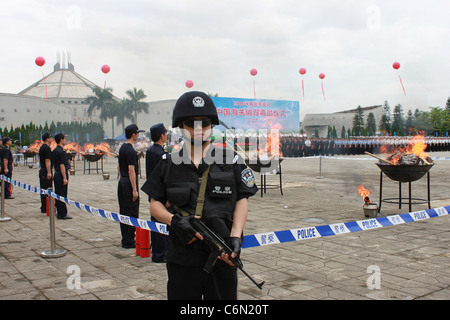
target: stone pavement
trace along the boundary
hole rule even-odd
[[[335,299],[340,300],[371,299],[430,299],[437,300],[450,298],[450,215],[426,220],[372,230],[308,240],[244,249],[242,257],[246,271],[256,279],[267,281],[262,290],[258,289],[239,271],[239,300]],[[67,254],[61,258],[47,259],[40,257],[42,251],[50,249],[49,218],[39,211],[39,195],[16,187],[14,191],[15,200],[6,200],[6,215],[12,221],[0,223],[0,300],[54,300],[69,299],[92,300],[166,300],[166,275],[165,264],[157,264],[135,255],[135,250],[121,248],[118,223],[69,207],[72,220],[56,220],[56,247],[67,249]],[[360,220],[364,219],[362,198],[357,194],[357,185],[362,184],[373,190],[372,201],[378,202],[380,169],[375,165],[376,159],[360,160],[355,155],[352,160],[338,159],[323,159],[319,177],[319,158],[305,158],[287,159],[282,163],[284,196],[279,190],[271,189],[262,197],[258,194],[249,200],[249,216],[244,233],[249,234]],[[83,161],[76,161],[76,174],[70,177],[68,199],[118,213],[116,160],[109,158],[104,161],[104,169],[112,174],[107,181],[94,171],[83,175]],[[450,206],[450,195],[448,191],[448,176],[450,161],[438,160],[431,170],[431,208]],[[38,186],[38,169],[20,165],[14,168],[13,179]],[[398,184],[384,176],[383,197],[397,197]],[[408,212],[408,205],[399,210],[397,204],[382,203],[381,216]],[[413,197],[426,198],[426,178],[412,183]],[[367,281],[374,273],[372,268],[379,268],[380,289],[368,289]],[[141,200],[140,218],[149,219],[148,202],[145,194]],[[80,275],[80,289],[72,288],[77,270]],[[425,210],[427,205],[415,204],[412,211]],[[279,176],[268,176],[268,183],[276,183]],[[430,156],[448,157],[450,153],[435,153]],[[403,184],[403,197],[407,196],[407,185]],[[259,183],[259,174],[255,174]]]

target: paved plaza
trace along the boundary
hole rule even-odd
[[[446,215],[425,220],[370,230],[320,238],[243,249],[242,258],[245,270],[257,280],[266,282],[262,290],[258,289],[239,271],[238,297],[242,300],[361,300],[399,300],[422,299],[440,300],[450,298],[450,216]],[[41,252],[50,249],[49,218],[39,210],[40,202],[38,194],[14,187],[14,200],[6,200],[5,214],[12,221],[0,223],[0,300],[60,300],[65,299],[90,300],[166,300],[166,265],[153,263],[150,258],[136,257],[135,250],[121,248],[119,224],[72,207],[68,211],[73,220],[56,220],[56,245],[68,251],[64,257],[50,259],[41,257]],[[379,203],[380,172],[375,159],[366,160],[367,156],[352,156],[345,158],[289,158],[282,161],[283,196],[278,189],[269,189],[262,198],[260,192],[249,200],[249,216],[245,231],[247,235],[266,232],[354,221],[364,219],[363,200],[357,193],[357,185],[362,184],[372,190],[371,201]],[[110,172],[110,180],[104,180],[102,174],[92,170],[83,174],[83,160],[75,161],[76,174],[70,177],[68,198],[98,208],[118,213],[117,190],[117,163],[115,158],[106,158],[103,163],[104,171]],[[450,206],[450,195],[448,188],[450,160],[437,160],[430,172],[431,208]],[[39,187],[38,170],[21,164],[14,168],[13,179]],[[400,210],[396,204],[382,203],[380,216],[410,212],[405,203]],[[384,176],[383,197],[398,197],[398,184]],[[427,184],[424,178],[412,183],[412,196],[418,198],[426,198]],[[150,220],[147,196],[141,192],[140,218]],[[427,210],[426,204],[414,204],[412,211]],[[268,184],[278,184],[278,176],[267,176]],[[434,157],[449,157],[450,153],[430,153]],[[403,198],[408,196],[408,185],[403,183]],[[74,275],[80,274],[80,285],[77,289]],[[379,287],[370,281],[376,275]],[[146,176],[143,171],[140,181],[141,187]],[[255,173],[259,185],[260,175]]]

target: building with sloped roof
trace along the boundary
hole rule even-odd
[[[347,130],[353,128],[353,120],[357,109],[352,109],[333,113],[307,114],[305,115],[302,122],[301,127],[308,137],[312,137],[317,128],[320,137],[327,137],[328,126],[335,127],[338,137],[340,137],[342,128],[343,126]],[[383,113],[383,105],[376,105],[362,108],[363,112],[364,122],[366,124],[368,114],[373,112],[377,126],[377,129]]]
[[[31,122],[37,125],[51,124],[51,122],[67,122],[76,121],[82,123],[93,121],[100,122],[98,110],[94,110],[90,116],[88,112],[89,105],[86,101],[87,97],[94,95],[93,90],[97,85],[76,72],[69,53],[57,56],[57,62],[54,66],[53,72],[24,89],[17,94],[0,93],[0,128],[18,127]],[[154,123],[163,122],[166,127],[170,127],[172,113],[176,100],[155,101],[149,102],[149,114],[143,113],[138,114],[138,126],[147,131]],[[116,124],[116,118],[104,121],[103,126],[106,136],[111,138],[118,136],[124,132],[122,126]],[[131,120],[125,119],[125,126],[129,124]],[[114,99],[119,99],[113,96]]]
[[[89,105],[86,101],[87,97],[93,96],[93,88],[98,86],[86,78],[75,72],[75,68],[70,59],[70,54],[68,54],[68,62],[65,66],[65,59],[60,60],[58,54],[58,61],[54,66],[54,71],[50,74],[41,79],[18,93],[18,95],[27,96],[33,96],[50,101],[59,103],[68,107],[72,112],[72,120],[83,123],[93,121],[98,121],[98,111],[94,110],[90,117],[87,112]]]

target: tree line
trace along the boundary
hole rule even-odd
[[[364,117],[364,112],[359,105],[353,119],[353,125],[351,132],[353,136],[368,136],[375,135],[377,132],[384,135],[391,135],[401,136],[418,134],[422,132],[426,135],[431,136],[448,136],[450,129],[450,99],[448,97],[445,108],[437,107],[429,107],[430,111],[422,111],[417,108],[414,112],[410,110],[405,114],[401,104],[397,104],[392,111],[388,101],[384,101],[382,116],[377,127],[376,121],[373,113],[369,113],[365,121]]]
[[[41,135],[47,132],[51,134],[52,136],[59,132],[63,132],[67,136],[66,140],[69,141],[82,143],[91,142],[99,142],[104,140],[104,131],[99,123],[93,122],[82,124],[78,122],[58,122],[56,123],[52,121],[50,125],[46,122],[44,126],[35,124],[32,122],[27,125],[23,124],[19,127],[13,128],[11,124],[11,128],[0,128],[0,135],[3,137],[9,136],[15,145],[31,145],[37,140],[41,140]]]

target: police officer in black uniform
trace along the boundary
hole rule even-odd
[[[153,142],[153,146],[149,147],[146,153],[146,174],[148,180],[150,174],[156,166],[162,157],[166,153],[164,149],[164,144],[167,140],[167,130],[162,122],[157,124],[153,125],[150,129],[151,138]],[[151,248],[152,252],[151,256],[153,262],[159,263],[165,261],[165,255],[167,250],[169,237],[167,235],[156,232],[151,231]],[[158,222],[152,215],[151,221]],[[149,203],[151,199],[149,196]]]
[[[13,158],[12,153],[10,149],[11,143],[11,139],[8,137],[3,137],[2,142],[3,146],[0,151],[0,162],[1,162],[0,166],[1,170],[0,173],[4,175],[9,178],[12,178],[13,166]],[[12,196],[11,183],[4,181],[5,192],[4,193],[5,199],[14,199],[14,196]]]
[[[233,251],[232,258],[240,254],[242,235],[248,212],[248,198],[258,192],[252,170],[246,166],[244,161],[231,149],[218,148],[211,144],[212,125],[219,124],[216,108],[211,98],[203,92],[192,91],[184,94],[177,100],[173,113],[172,127],[181,127],[185,143],[181,149],[163,157],[142,188],[151,198],[150,210],[152,214],[159,221],[168,225],[170,241],[166,256],[168,277],[167,292],[169,300],[200,299],[237,299],[237,270],[226,254],[222,254],[209,274],[202,269],[210,253],[210,248],[202,241],[203,237],[193,227],[190,221],[195,217],[201,182],[207,182],[202,211],[198,212],[205,224],[224,239]]]
[[[55,193],[67,199],[69,177],[68,173],[70,168],[70,165],[68,161],[67,154],[64,150],[65,142],[65,136],[62,132],[55,134],[54,139],[57,144],[56,148],[52,152],[52,156],[54,168],[54,183]],[[55,201],[56,211],[56,215],[57,219],[71,219],[73,218],[67,215],[67,208],[66,203],[58,200]]]
[[[45,190],[52,187],[52,173],[51,154],[52,154],[50,146],[51,141],[51,137],[49,133],[44,133],[42,136],[43,145],[39,148],[39,155],[40,167],[39,174],[40,188]],[[41,208],[40,206],[41,213],[46,213],[46,199],[48,198],[48,194],[40,194],[41,202]]]
[[[140,202],[138,191],[138,157],[133,145],[135,144],[139,137],[139,133],[144,131],[139,129],[136,124],[130,124],[125,129],[126,142],[120,147],[118,159],[120,178],[118,185],[118,191],[119,213],[122,215],[137,218],[139,217],[139,200]],[[136,244],[135,239],[135,227],[124,223],[120,223],[120,228],[122,237],[121,241],[122,247],[127,249],[134,248]]]

